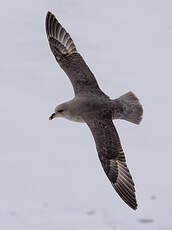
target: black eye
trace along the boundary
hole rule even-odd
[[[62,109],[57,111],[60,113],[64,112],[63,111]]]

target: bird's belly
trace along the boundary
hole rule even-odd
[[[73,100],[72,101],[72,105],[68,114],[65,115],[65,118],[72,121],[79,122],[85,122],[85,119],[83,118],[90,119],[95,119],[95,115],[98,118],[99,113],[101,117],[102,110],[106,110],[107,105],[107,101],[102,100],[102,98],[82,97],[80,98],[76,98]]]

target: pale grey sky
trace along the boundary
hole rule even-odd
[[[111,1],[81,1],[77,0],[49,1],[23,1],[19,0],[13,1],[8,0],[1,3],[0,27],[1,31],[0,59],[1,83],[0,87],[1,101],[0,131],[1,139],[0,172],[0,229],[9,230],[18,230],[71,229],[80,230],[81,224],[83,229],[111,229],[115,226],[124,229],[169,230],[172,226],[171,221],[172,203],[171,198],[172,186],[170,177],[171,173],[171,123],[170,119],[172,115],[171,103],[172,49],[172,1],[149,0],[141,1],[135,0]],[[115,121],[136,186],[139,208],[135,213],[127,207],[114,192],[101,167],[90,131],[84,124],[77,124],[59,118],[51,122],[47,119],[57,104],[74,97],[71,84],[56,62],[49,48],[45,32],[44,21],[48,10],[52,11],[71,35],[78,49],[95,75],[102,89],[114,99],[131,90],[140,98],[144,108],[143,122],[138,126],[122,121]],[[155,222],[146,225],[139,223],[140,218],[152,218]],[[90,210],[94,210],[96,214],[92,216],[85,214]],[[153,195],[157,196],[156,200],[149,199]],[[74,164],[77,159],[78,167]]]

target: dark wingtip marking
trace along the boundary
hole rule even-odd
[[[47,37],[49,41],[50,47],[56,58],[58,61],[63,55],[70,54],[77,52],[75,45],[69,34],[66,31],[61,25],[54,15],[49,11],[48,10],[46,17],[45,25],[46,29]],[[58,49],[58,53],[57,51]]]

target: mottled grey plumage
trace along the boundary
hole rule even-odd
[[[104,170],[112,185],[120,196],[131,208],[136,209],[137,205],[135,193],[134,183],[126,164],[126,160],[121,145],[120,140],[112,120],[115,119],[123,119],[134,123],[139,124],[141,120],[143,111],[142,107],[137,98],[131,91],[117,99],[112,100],[105,94],[102,91],[99,87],[97,81],[87,65],[81,56],[77,51],[74,43],[70,36],[60,24],[57,20],[54,15],[48,12],[46,19],[46,31],[50,47],[56,59],[71,81],[74,89],[75,95],[74,99],[60,105],[55,108],[55,112],[50,116],[50,120],[56,117],[63,117],[78,122],[85,122],[89,127],[93,135],[100,160]]]

